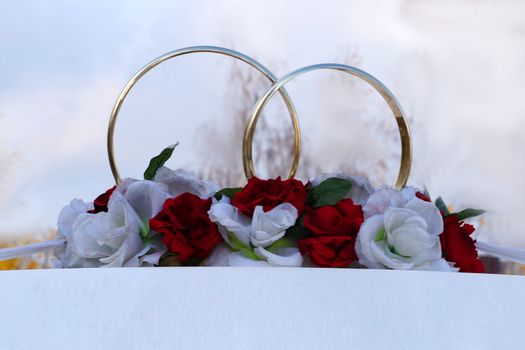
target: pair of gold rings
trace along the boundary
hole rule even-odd
[[[401,190],[406,184],[409,176],[411,165],[411,142],[409,126],[403,110],[396,99],[387,87],[374,77],[359,69],[348,65],[329,63],[312,65],[295,70],[279,80],[264,66],[250,57],[236,51],[220,47],[208,46],[194,46],[171,51],[153,60],[137,72],[128,82],[118,97],[112,110],[108,128],[107,141],[108,156],[111,169],[117,185],[121,180],[115,161],[113,141],[115,126],[118,114],[126,97],[135,84],[147,73],[161,63],[176,57],[194,53],[214,53],[231,57],[246,63],[256,69],[273,84],[257,102],[249,119],[244,132],[243,141],[242,156],[244,171],[247,178],[255,177],[252,149],[253,139],[257,122],[262,111],[270,99],[278,92],[284,100],[292,121],[294,132],[294,140],[292,164],[288,177],[293,178],[298,168],[300,158],[301,144],[299,122],[295,108],[288,94],[283,86],[299,76],[315,70],[336,70],[355,76],[369,83],[385,100],[393,113],[397,123],[401,140],[401,159],[399,171],[394,187]]]

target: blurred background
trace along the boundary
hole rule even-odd
[[[3,2],[0,17],[0,246],[52,237],[59,210],[74,197],[91,200],[113,184],[106,151],[107,124],[114,101],[130,77],[145,64],[169,50],[196,45],[218,45],[238,50],[261,62],[279,77],[302,66],[324,62],[347,63],[369,72],[387,85],[400,101],[411,123],[414,146],[414,159],[410,184],[427,188],[433,197],[440,195],[454,208],[475,207],[489,211],[478,224],[477,236],[483,240],[525,248],[525,233],[519,221],[525,210],[525,152],[525,3],[519,0],[474,0],[294,1],[193,0],[189,1],[85,1],[29,1]],[[186,169],[230,187],[243,182],[240,146],[244,125],[254,103],[270,85],[252,69],[221,55],[197,54],[174,59],[163,64],[142,79],[131,92],[120,113],[115,135],[116,158],[122,177],[140,177],[150,158],[167,145],[181,142],[167,166]],[[286,86],[298,110],[303,134],[303,153],[298,176],[305,180],[317,173],[339,171],[368,175],[374,185],[393,184],[399,165],[400,146],[395,120],[379,95],[359,79],[340,73],[321,71],[298,78]],[[284,104],[277,95],[268,106],[256,131],[255,152],[257,173],[265,177],[286,176],[290,162],[292,129]]]

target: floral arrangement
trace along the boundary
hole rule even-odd
[[[198,179],[183,170],[171,170],[163,165],[175,150],[172,145],[151,160],[142,180],[126,179],[119,185],[111,188],[90,203],[75,199],[61,211],[58,221],[58,240],[61,244],[56,250],[56,267],[186,266],[270,266],[293,267],[308,266],[331,267],[361,267],[385,269],[483,272],[484,268],[471,235],[475,229],[464,221],[481,214],[483,210],[467,209],[451,214],[440,197],[433,204],[428,193],[412,187],[406,187],[400,191],[387,187],[375,189],[365,177],[336,174],[322,175],[305,184],[295,179],[268,179],[251,178],[243,188],[220,188],[217,184]]]
[[[452,213],[440,197],[433,202],[428,192],[412,187],[405,187],[411,167],[411,142],[408,124],[399,103],[385,85],[364,71],[347,65],[327,63],[302,67],[278,80],[267,68],[244,54],[220,47],[196,46],[170,51],[152,61],[133,76],[119,95],[112,111],[108,128],[108,153],[111,169],[117,184],[89,203],[74,198],[59,214],[57,237],[51,240],[16,247],[0,249],[0,262],[54,249],[55,257],[52,263],[56,268],[95,267],[179,266],[198,266],[353,267],[405,270],[426,270],[460,272],[484,272],[484,267],[477,250],[525,265],[525,249],[475,241],[472,236],[476,228],[466,221],[485,212],[478,209],[466,209]],[[204,52],[225,55],[247,63],[266,77],[273,84],[257,102],[245,128],[243,142],[243,165],[248,181],[243,188],[220,188],[217,184],[197,178],[182,170],[171,170],[163,165],[171,156],[176,145],[168,147],[150,161],[142,180],[130,179],[120,180],[113,153],[113,133],[118,112],[129,91],[142,76],[161,63],[178,56]],[[300,157],[300,137],[299,122],[293,105],[283,86],[300,75],[319,69],[329,69],[353,75],[370,84],[384,99],[396,118],[401,140],[401,165],[395,187],[374,188],[366,177],[341,174],[322,174],[306,184],[293,178],[261,180],[255,176],[251,148],[256,122],[268,100],[279,91],[290,113],[294,134],[294,148],[290,178],[295,174]]]

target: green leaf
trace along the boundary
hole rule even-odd
[[[487,211],[480,209],[475,209],[469,208],[462,210],[459,212],[454,214],[457,215],[460,221],[461,221],[478,216],[483,214]]]
[[[149,223],[149,219],[145,218],[147,219],[143,219],[142,222],[140,229],[140,236],[144,244],[149,243],[149,236],[150,230]]]
[[[300,216],[296,222],[295,225],[287,229],[286,232],[285,237],[289,238],[290,239],[297,240],[301,238],[304,234],[306,230],[305,230],[303,222],[303,216]]]
[[[273,244],[266,248],[269,251],[275,254],[279,248],[285,248],[296,247],[297,245],[296,241],[292,239],[287,237],[283,237],[275,242]]]
[[[230,244],[233,249],[238,250],[249,249],[250,247],[245,246],[233,233],[229,232],[228,231],[228,236],[230,243]]]
[[[151,159],[148,167],[144,173],[144,180],[153,180],[158,169],[163,166],[166,162],[172,155],[173,151],[178,144],[177,143],[164,149],[160,154],[155,157]]]
[[[385,239],[386,235],[386,231],[384,227],[382,227],[382,228],[378,230],[374,239],[375,242],[379,242]]]
[[[441,196],[436,199],[435,204],[440,211],[446,215],[449,215],[450,213],[447,206]]]
[[[181,265],[179,261],[177,259],[178,254],[169,252],[166,252],[166,253],[162,255],[158,262],[157,266],[179,266]]]
[[[222,189],[216,193],[215,193],[214,197],[218,200],[219,200],[224,196],[231,198],[229,199],[233,198],[234,195],[242,190],[242,187],[239,187],[235,188],[226,188]]]
[[[199,266],[203,260],[203,259],[195,257],[191,257],[191,258],[187,260],[183,263],[180,264],[183,266]]]
[[[257,256],[253,251],[251,247],[252,246],[247,246],[242,243],[233,233],[229,232],[228,231],[228,236],[231,248],[235,251],[239,252],[240,253],[244,256],[250,259],[255,260],[260,260]]]
[[[325,206],[329,206],[337,204],[340,201],[347,195],[350,190],[352,186],[351,182],[347,180],[333,177],[334,178],[329,178],[320,183],[318,186],[314,187],[309,191],[307,201],[310,206],[314,208]]]
[[[261,260],[253,251],[252,249],[248,248],[244,248],[240,250],[239,249],[239,253],[246,257],[247,258],[254,260]]]

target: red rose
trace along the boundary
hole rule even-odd
[[[113,187],[109,189],[104,193],[98,196],[94,201],[94,209],[88,211],[88,213],[95,214],[101,212],[105,212],[109,211],[107,206],[110,198],[117,186],[113,186]]]
[[[472,225],[461,222],[456,214],[444,217],[444,232],[439,236],[444,257],[447,261],[455,263],[455,267],[460,268],[460,272],[475,272],[479,273],[484,272],[484,266],[482,262],[478,257],[477,251],[475,245],[475,240],[472,239],[470,235],[476,230]]]
[[[299,240],[298,246],[301,254],[309,254],[312,262],[316,265],[323,267],[346,267],[352,263],[357,258],[354,247],[355,245],[355,237],[351,236],[316,236]]]
[[[262,206],[264,211],[266,212],[281,204],[286,202],[292,204],[297,210],[299,215],[303,213],[307,194],[305,186],[300,181],[293,179],[283,180],[279,177],[276,179],[262,180],[258,178],[253,178],[249,179],[247,185],[239,192],[234,195],[230,203],[237,208],[245,215],[252,217],[256,206]]]
[[[307,207],[304,217],[304,226],[308,229],[315,235],[352,235],[356,236],[364,219],[362,209],[360,205],[355,205],[351,199],[344,199],[333,206],[322,206],[314,209],[310,207]]]
[[[310,231],[313,235],[299,240],[298,245],[302,255],[309,254],[312,262],[318,266],[327,267],[345,267],[349,265],[357,258],[354,247],[356,237],[364,220],[362,208],[360,205],[355,205],[351,199],[344,199],[333,206],[324,206],[317,208],[313,208],[307,207],[305,213],[303,221],[304,227]]]
[[[149,221],[150,228],[164,236],[162,240],[170,252],[177,254],[177,260],[182,263],[196,264],[208,257],[212,250],[223,241],[216,225],[211,222],[207,213],[211,206],[212,199],[202,199],[195,195],[188,193],[183,193],[175,198],[171,198],[166,201],[161,212]]]

